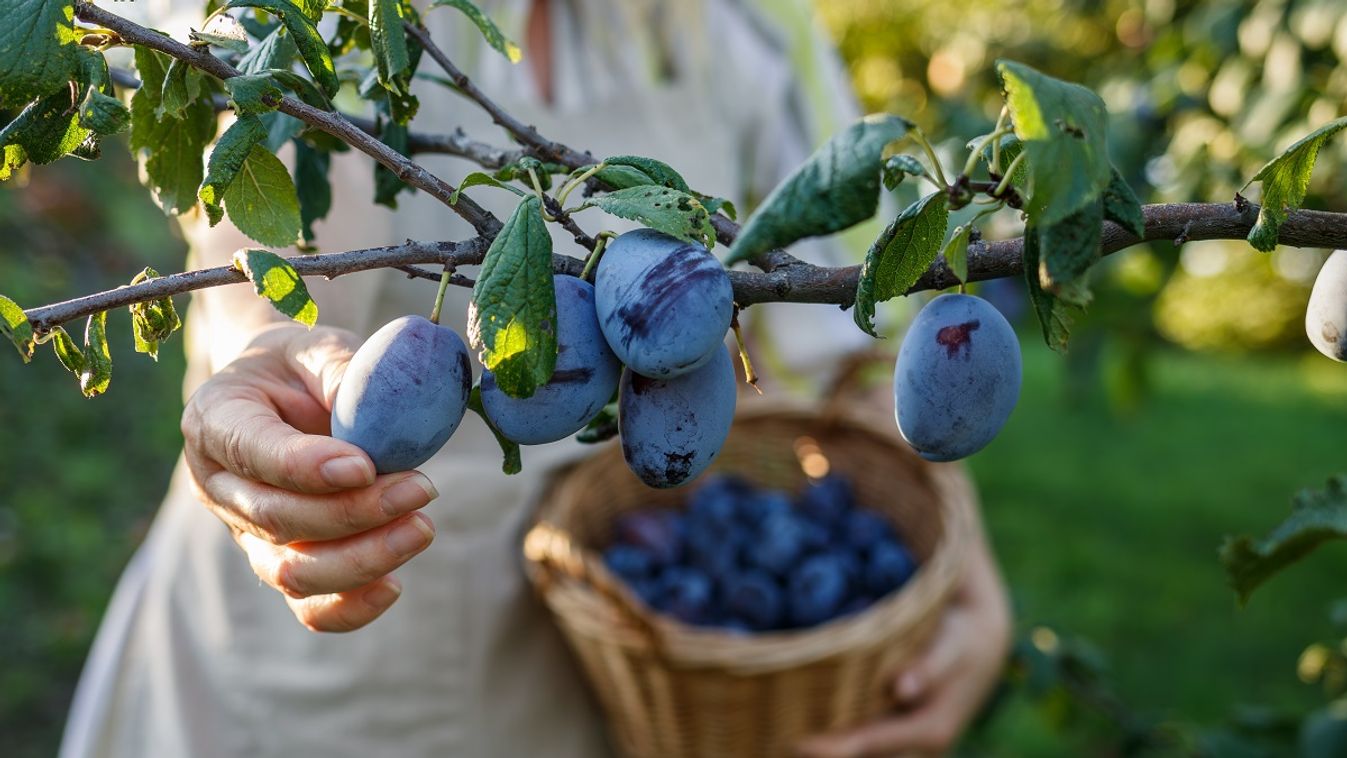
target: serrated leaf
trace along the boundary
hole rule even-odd
[[[1081,306],[1088,304],[1088,293],[1086,302],[1078,302],[1081,290],[1070,286],[1079,280],[1101,257],[1100,247],[1103,221],[1102,200],[1098,199],[1073,212],[1058,222],[1038,225],[1040,265],[1038,274],[1042,287],[1060,298]]]
[[[511,191],[518,196],[522,196],[527,193],[514,186],[501,182],[491,175],[481,172],[472,172],[465,177],[451,197],[451,204],[456,204],[464,190],[476,186],[486,185]]]
[[[630,155],[621,155],[604,159],[605,168],[598,175],[601,179],[606,171],[613,170],[619,172],[614,178],[633,177],[631,170],[644,177],[645,181],[630,186],[649,184],[675,189],[691,195],[692,191],[682,176],[668,164],[652,158]],[[621,184],[613,185],[616,189],[624,188]]]
[[[1299,208],[1305,197],[1320,147],[1330,138],[1347,127],[1347,116],[1328,123],[1299,140],[1276,158],[1264,165],[1245,187],[1254,182],[1262,182],[1261,205],[1257,221],[1247,237],[1250,244],[1260,251],[1271,252],[1277,245],[1279,227],[1286,221],[1290,212]]]
[[[18,351],[24,363],[28,362],[32,356],[34,348],[34,337],[31,325],[22,308],[12,300],[0,294],[0,333],[10,340]]]
[[[0,146],[16,145],[22,148],[26,159],[40,165],[49,163],[75,151],[88,139],[92,132],[79,124],[79,109],[72,107],[70,90],[62,89],[29,105],[20,112],[0,133]]]
[[[106,327],[107,312],[105,311],[93,315],[88,318],[84,337],[83,366],[79,376],[81,390],[86,397],[92,398],[104,393],[110,384],[112,361],[107,340]]]
[[[216,46],[243,55],[249,50],[249,45],[246,30],[237,20],[227,14],[220,14],[212,17],[206,28],[200,31],[194,30],[189,30],[189,40]]]
[[[58,326],[53,328],[49,338],[55,354],[62,365],[78,379],[84,373],[85,363],[83,351],[63,327]]]
[[[72,53],[77,37],[73,22],[74,4],[71,0],[7,0],[0,25],[0,107],[20,107],[39,97],[48,95],[64,86],[74,73],[75,60]]]
[[[273,13],[280,17],[300,56],[316,82],[330,98],[340,87],[329,49],[309,17],[298,7],[287,0],[228,0],[224,8],[254,7]],[[267,68],[279,66],[268,65]]]
[[[212,151],[208,161],[206,176],[198,192],[198,197],[202,202],[212,227],[219,223],[224,217],[223,199],[228,188],[238,175],[254,146],[258,145],[267,135],[266,128],[257,116],[243,114],[223,134]]]
[[[224,83],[229,94],[230,103],[236,112],[242,115],[257,115],[275,110],[283,94],[275,79],[268,73],[243,75],[226,79]]]
[[[0,150],[0,181],[5,181],[12,177],[14,173],[25,165],[27,161],[26,151],[20,145],[4,145]]]
[[[693,196],[672,188],[649,186],[627,188],[598,196],[583,204],[580,208],[597,207],[612,215],[642,223],[649,227],[686,241],[699,243],[711,247],[715,241],[715,232],[710,222],[710,215],[702,204]]]
[[[278,111],[271,111],[257,117],[266,130],[266,136],[263,142],[268,152],[276,154],[289,142],[304,131],[304,124],[297,119]]]
[[[317,221],[326,217],[330,211],[332,203],[332,188],[328,177],[330,166],[330,152],[313,148],[301,141],[296,140],[295,182],[300,208],[302,234],[305,242],[311,244],[315,237],[312,226]]]
[[[617,407],[614,403],[604,407],[596,417],[585,427],[576,434],[575,440],[583,444],[594,444],[606,441],[618,435],[619,429]]]
[[[856,324],[869,335],[878,337],[873,324],[876,304],[907,292],[932,264],[944,241],[948,222],[948,194],[935,191],[909,206],[882,232],[868,252],[859,277],[853,315]]]
[[[1116,222],[1135,237],[1143,238],[1145,233],[1145,220],[1140,201],[1132,189],[1115,167],[1112,171],[1110,182],[1103,195],[1103,215],[1105,219]]]
[[[827,234],[845,229],[873,216],[877,209],[883,149],[890,143],[902,138],[911,126],[908,121],[892,115],[872,115],[860,120],[832,138],[771,192],[743,228],[731,248],[727,264],[747,259],[762,252],[787,245],[802,238]]]
[[[1229,584],[1239,597],[1241,603],[1245,603],[1254,590],[1281,570],[1303,558],[1327,540],[1347,538],[1347,476],[1337,475],[1329,480],[1324,490],[1303,490],[1294,496],[1290,515],[1264,538],[1256,541],[1248,536],[1228,537],[1220,552],[1220,559]]]
[[[390,90],[401,91],[399,78],[410,65],[402,14],[402,0],[368,0],[369,34],[380,83]]]
[[[297,193],[288,171],[281,161],[261,147],[254,145],[248,153],[236,176],[224,191],[223,202],[231,221],[241,232],[261,244],[273,247],[291,246],[300,236],[301,222]]]
[[[282,314],[310,328],[317,323],[318,307],[311,297],[302,279],[286,259],[268,251],[256,249],[241,249],[233,254],[233,266],[246,275],[253,284],[257,294],[269,302]]]
[[[918,159],[910,155],[901,154],[891,156],[885,161],[882,170],[882,178],[884,187],[890,191],[895,190],[907,176],[920,177],[926,175],[926,170],[924,166]]]
[[[328,4],[329,0],[295,0],[295,3],[308,18],[316,23],[320,21]]]
[[[505,36],[494,22],[488,17],[470,0],[436,0],[430,7],[431,9],[443,6],[448,6],[456,8],[464,13],[477,27],[489,45],[504,55],[513,63],[518,63],[522,58],[522,52],[516,44]]]
[[[1036,226],[1026,225],[1023,241],[1023,257],[1024,277],[1028,288],[1029,298],[1041,326],[1046,344],[1056,352],[1064,352],[1068,342],[1071,328],[1076,318],[1083,313],[1083,308],[1061,300],[1042,288],[1039,275],[1040,265],[1039,235]]]
[[[290,36],[286,34],[283,26],[277,26],[240,58],[238,65],[240,72],[244,74],[257,74],[273,69],[288,69],[298,55],[298,50]]]
[[[1111,174],[1106,145],[1107,113],[1102,99],[1088,88],[1050,77],[1024,64],[1003,60],[997,63],[1016,135],[1021,141],[1027,154],[1030,196],[1026,210],[1035,223],[1048,224],[1059,221],[1098,197],[1108,185]]]
[[[159,344],[168,339],[182,324],[171,297],[163,297],[152,301],[132,304],[129,308],[132,318],[134,343],[137,352],[148,354],[151,358],[157,361]],[[160,276],[154,268],[147,267],[131,280],[132,286]]]
[[[485,411],[481,398],[480,385],[474,385],[471,391],[467,407],[479,416],[495,438],[503,454],[502,472],[507,475],[517,474],[522,470],[521,451],[519,445],[502,434],[491,421]]]
[[[493,241],[484,259],[469,310],[468,329],[470,342],[478,351],[483,366],[493,372],[498,386],[508,395],[519,398],[531,397],[536,389],[550,379],[555,366],[557,349],[555,293],[552,278],[552,240],[541,214],[541,200],[531,195],[521,201]]]
[[[117,134],[130,126],[131,114],[128,108],[118,99],[104,94],[91,87],[80,108],[78,120],[80,126],[101,135]]]
[[[161,86],[160,102],[156,114],[161,119],[168,117],[177,119],[183,117],[183,112],[194,96],[189,87],[189,77],[192,67],[180,59],[175,58],[170,61]],[[142,86],[152,86],[144,82]]]
[[[969,243],[973,226],[969,223],[957,227],[943,248],[941,253],[952,274],[961,282],[967,282],[967,256]]]
[[[130,145],[144,169],[148,187],[154,192],[159,203],[167,213],[182,213],[195,205],[197,192],[203,180],[203,154],[215,132],[217,123],[214,108],[209,98],[200,98],[191,102],[184,110],[182,119],[162,117],[158,114],[161,91],[150,84],[137,89],[132,99]],[[136,67],[143,82],[163,81],[168,67],[168,56],[138,45],[135,51]]]

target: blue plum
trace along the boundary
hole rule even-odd
[[[517,443],[527,445],[543,444],[560,440],[581,430],[604,408],[617,388],[621,373],[621,365],[608,346],[598,326],[592,285],[575,277],[557,276],[554,280],[556,303],[558,352],[555,368],[550,380],[527,398],[513,398],[500,389],[491,371],[484,371],[481,380],[482,403],[486,415],[504,436]]]
[[[1318,273],[1309,300],[1305,319],[1307,336],[1316,349],[1326,356],[1336,361],[1347,361],[1347,251],[1339,250],[1331,254]]]
[[[809,547],[811,523],[792,513],[788,512],[771,515],[762,522],[753,538],[747,546],[745,556],[747,563],[779,576],[785,575],[799,560]]]
[[[1016,335],[1004,316],[986,301],[970,295],[946,294],[933,299],[917,314],[903,340],[895,365],[894,386],[897,422],[901,434],[923,458],[934,461],[952,461],[971,455],[992,441],[1008,419],[1018,400],[1022,377],[1021,353]]]
[[[619,235],[607,248],[596,269],[595,299],[600,328],[619,359],[636,373],[653,378],[669,378],[688,373],[706,363],[717,354],[729,328],[733,309],[733,293],[725,268],[702,245],[686,242],[647,228]]]
[[[751,526],[756,527],[763,523],[773,515],[792,512],[792,507],[790,499],[785,493],[775,490],[761,490],[746,494],[740,502],[739,511],[740,520]]]
[[[854,500],[853,490],[849,482],[844,478],[835,474],[831,474],[806,485],[797,498],[797,507],[810,518],[819,524],[830,527],[835,526],[846,512],[852,507]]]
[[[915,572],[917,567],[916,561],[909,550],[895,540],[885,540],[875,545],[869,553],[864,569],[864,587],[867,592],[875,596],[881,596],[899,588],[908,581]]]
[[[722,582],[722,605],[730,617],[745,621],[755,630],[771,629],[780,625],[784,617],[785,601],[782,588],[772,576],[762,571],[750,570],[743,573],[727,575]]]
[[[677,513],[659,508],[626,513],[614,523],[619,543],[642,549],[656,566],[668,566],[681,560],[684,548],[684,527]]]
[[[788,614],[790,622],[797,626],[810,626],[822,623],[837,615],[847,599],[847,569],[835,555],[817,555],[806,560],[790,573],[788,585]]]
[[[709,362],[692,372],[668,380],[651,379],[629,370],[623,373],[619,397],[619,427],[624,457],[631,470],[647,485],[658,488],[676,487],[695,478],[714,460],[728,435],[734,414],[737,390],[734,370],[729,351],[719,346]]]
[[[603,556],[604,562],[610,570],[628,582],[636,582],[648,576],[654,567],[654,560],[648,552],[641,548],[635,546],[623,544],[616,544],[605,550]]]
[[[714,585],[710,578],[698,569],[684,566],[671,566],[662,572],[659,579],[660,585],[659,609],[686,623],[693,624],[703,623],[709,619],[712,607]]]
[[[390,322],[371,335],[352,357],[334,400],[331,418],[332,436],[358,446],[368,454],[380,474],[413,469],[431,458],[455,432],[466,410],[472,379],[468,351],[457,332],[418,316],[405,316]]]
[[[722,576],[736,569],[740,561],[742,547],[748,540],[739,530],[732,527],[718,527],[706,522],[691,521],[688,528],[687,551],[687,562],[713,576]]]
[[[841,535],[845,543],[855,550],[863,551],[882,541],[893,539],[893,528],[887,520],[874,511],[861,509],[850,512],[843,518]]]

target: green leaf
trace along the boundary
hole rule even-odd
[[[34,349],[34,335],[29,321],[22,308],[12,300],[0,294],[0,333],[7,337],[19,352],[24,364],[31,359]]]
[[[618,190],[631,186],[654,185],[675,189],[688,194],[693,193],[682,176],[666,163],[648,157],[629,155],[609,157],[603,161],[606,167],[596,175]],[[608,176],[619,182],[615,184],[608,181]],[[624,181],[636,181],[632,184],[623,184]]]
[[[376,64],[380,83],[390,90],[401,91],[399,77],[409,68],[410,63],[403,24],[401,0],[369,0],[368,16],[370,41]]]
[[[306,66],[318,84],[328,96],[335,95],[340,86],[329,49],[307,14],[288,0],[228,0],[224,8],[252,7],[262,9],[280,16],[284,25]]]
[[[88,317],[84,339],[83,360],[83,368],[79,376],[81,390],[86,397],[92,398],[102,394],[106,391],[110,383],[112,364],[106,332],[106,323],[107,313],[104,311]]]
[[[263,143],[269,153],[277,154],[289,142],[301,134],[304,130],[304,124],[297,119],[278,111],[271,111],[257,117],[267,132]]]
[[[23,149],[26,159],[40,165],[52,162],[78,149],[93,132],[80,125],[78,109],[72,108],[70,90],[62,89],[24,108],[0,133],[0,146],[16,145]]]
[[[715,241],[715,233],[710,221],[709,213],[695,197],[675,189],[663,187],[645,186],[624,189],[595,197],[576,210],[597,207],[615,216],[640,222],[652,228],[683,240],[713,246]]]
[[[723,211],[727,217],[733,220],[737,219],[737,209],[733,202],[725,198],[706,196],[697,194],[697,196],[709,213],[713,215],[719,212]]]
[[[1103,217],[1120,225],[1135,237],[1143,238],[1145,233],[1145,220],[1140,201],[1126,181],[1115,168],[1112,172],[1110,182],[1105,191],[1103,198]]]
[[[132,98],[130,146],[143,166],[148,184],[167,213],[182,213],[195,205],[197,192],[203,180],[203,154],[215,132],[217,124],[214,108],[209,98],[197,98],[184,109],[182,118],[159,117],[160,92],[150,85],[139,87]],[[136,66],[143,82],[163,81],[168,67],[168,57],[138,45],[135,52]]]
[[[1257,221],[1248,236],[1249,243],[1260,251],[1271,252],[1277,245],[1279,227],[1286,221],[1290,212],[1299,208],[1305,197],[1320,147],[1330,138],[1347,127],[1347,116],[1326,124],[1298,141],[1276,158],[1264,165],[1245,187],[1254,182],[1262,182],[1261,205]]]
[[[156,361],[160,343],[168,339],[182,324],[171,297],[166,296],[152,301],[132,304],[129,308],[132,318],[134,343],[136,351],[147,354]],[[135,285],[160,276],[155,269],[147,267],[132,279],[131,284]]]
[[[624,189],[634,187],[655,185],[657,182],[637,167],[620,166],[606,166],[595,173],[593,178],[604,183],[614,189]],[[583,167],[579,172],[593,167]]]
[[[527,194],[518,188],[500,181],[493,176],[482,172],[473,172],[466,176],[459,185],[451,198],[451,204],[456,204],[464,190],[476,186],[486,185],[511,191],[519,197]]]
[[[329,0],[295,0],[296,6],[300,8],[307,18],[316,23],[320,21],[328,4]]]
[[[253,146],[233,180],[224,192],[223,202],[231,220],[240,231],[261,244],[273,247],[291,246],[300,236],[301,222],[297,193],[286,167],[275,156],[259,146]]]
[[[957,227],[943,248],[941,253],[952,274],[961,282],[967,282],[967,253],[973,225],[969,223]]]
[[[20,107],[39,97],[46,96],[63,87],[74,74],[75,59],[72,53],[77,38],[73,23],[74,3],[70,0],[7,0],[1,14],[5,20],[0,24],[0,107]]]
[[[203,204],[212,228],[223,219],[224,211],[222,207],[224,196],[228,188],[238,175],[254,146],[258,145],[268,134],[258,116],[242,115],[222,135],[210,155],[205,178],[197,194]]]
[[[80,126],[101,135],[117,134],[130,126],[131,114],[128,108],[118,99],[104,94],[91,87],[79,109],[78,122]]]
[[[1323,490],[1303,490],[1294,496],[1290,515],[1262,540],[1255,540],[1248,536],[1228,537],[1220,550],[1220,559],[1230,585],[1244,604],[1254,590],[1281,570],[1303,558],[1328,539],[1347,539],[1347,476],[1337,475],[1330,479]]]
[[[0,150],[0,181],[5,181],[12,177],[14,172],[20,169],[27,161],[26,151],[20,145],[4,145]]]
[[[906,293],[932,264],[944,241],[948,222],[948,195],[941,190],[926,196],[909,206],[881,233],[868,252],[859,277],[853,315],[856,324],[869,335],[878,337],[873,324],[876,304]]]
[[[240,58],[238,68],[245,75],[262,73],[272,69],[288,69],[298,55],[298,50],[291,37],[286,34],[284,26],[278,26]]]
[[[85,369],[84,353],[62,326],[57,326],[51,331],[50,340],[53,346],[53,350],[61,364],[77,378],[81,376]]]
[[[787,245],[801,238],[827,234],[845,229],[873,216],[877,208],[883,152],[887,145],[903,137],[912,125],[908,121],[892,115],[872,115],[864,118],[832,138],[776,188],[749,219],[731,248],[727,264],[750,258],[762,252]]]
[[[576,434],[575,439],[579,442],[585,444],[593,444],[603,442],[617,436],[619,432],[617,409],[616,404],[611,404],[604,407],[596,417],[584,428]]]
[[[926,170],[923,164],[918,159],[910,155],[900,154],[889,157],[885,162],[882,169],[882,178],[884,187],[890,191],[895,190],[907,176],[920,177],[926,175]]]
[[[194,43],[203,43],[221,48],[242,55],[248,52],[249,45],[245,29],[239,22],[226,14],[221,14],[213,18],[207,28],[201,31],[189,30],[189,39]]]
[[[271,75],[265,73],[233,77],[225,80],[225,86],[229,93],[231,106],[241,115],[256,115],[275,110],[283,94],[275,79]]]
[[[311,81],[292,71],[281,69],[266,69],[265,73],[271,76],[276,82],[292,91],[302,101],[309,105],[322,110],[334,110],[331,100]]]
[[[403,191],[414,191],[412,187],[404,183],[397,175],[380,164],[375,164],[375,193],[374,202],[392,208],[397,209],[397,195]],[[391,119],[383,122],[378,138],[392,149],[405,156],[410,154],[408,127]]]
[[[316,238],[312,226],[314,222],[326,217],[330,211],[332,203],[332,188],[328,177],[330,166],[330,152],[313,148],[302,141],[296,140],[295,180],[300,209],[302,235],[306,243],[311,243]]]
[[[246,275],[253,284],[258,295],[267,300],[282,314],[310,328],[317,323],[318,307],[311,297],[302,279],[287,260],[269,251],[254,249],[241,249],[233,254],[233,266]]]
[[[1106,143],[1107,115],[1102,99],[1084,86],[1055,79],[1017,62],[1002,60],[997,63],[1017,137],[1022,141],[1028,160],[1030,199],[1026,210],[1036,223],[1047,224],[1058,222],[1098,197],[1108,185],[1111,175]]]
[[[521,453],[519,445],[502,434],[491,421],[485,411],[482,403],[480,385],[474,385],[471,391],[467,407],[479,416],[494,436],[503,454],[502,472],[507,475],[518,474],[522,469]]]
[[[522,52],[518,46],[506,37],[492,20],[488,17],[470,0],[436,0],[430,7],[431,9],[443,6],[448,6],[456,8],[463,12],[477,27],[488,43],[495,49],[503,54],[513,63],[518,63],[522,58]]]
[[[165,117],[182,118],[184,110],[199,93],[199,83],[194,93],[189,85],[189,74],[192,70],[191,66],[180,59],[173,58],[170,62],[161,87],[160,103],[156,115],[161,119]],[[148,82],[141,86],[150,86]]]
[[[1040,265],[1038,273],[1041,286],[1060,298],[1081,306],[1088,304],[1088,291],[1081,287],[1071,287],[1100,259],[1103,212],[1101,199],[1083,206],[1056,223],[1038,225]],[[1083,296],[1086,302],[1077,302]]]
[[[537,388],[549,380],[554,370],[557,350],[555,293],[552,278],[552,240],[541,214],[541,204],[537,196],[529,195],[521,201],[488,249],[474,291],[468,319],[469,338],[485,368],[493,372],[498,386],[508,395],[519,398],[531,397]]]
[[[1024,274],[1030,300],[1040,323],[1045,341],[1050,348],[1058,352],[1065,352],[1071,327],[1077,317],[1083,313],[1083,307],[1060,299],[1043,289],[1040,280],[1040,255],[1039,244],[1040,236],[1036,227],[1032,224],[1026,226],[1023,241],[1023,258]]]

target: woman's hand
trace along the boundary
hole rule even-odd
[[[946,608],[940,626],[925,652],[894,678],[892,694],[898,706],[893,714],[857,728],[811,738],[799,745],[798,754],[812,758],[856,758],[878,756],[942,756],[951,750],[998,680],[1009,649],[1011,625],[1009,607],[1002,582],[986,542],[980,539],[960,588]]]
[[[417,511],[438,495],[430,480],[416,471],[377,476],[372,462],[358,447],[329,437],[331,400],[359,340],[348,331],[320,327],[310,331],[289,324],[264,331],[239,356],[202,385],[188,401],[182,420],[186,459],[198,497],[228,526],[260,579],[282,593],[297,619],[313,631],[349,631],[370,623],[392,605],[402,589],[390,572],[429,546],[435,532],[429,518]]]

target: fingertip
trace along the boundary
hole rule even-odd
[[[922,676],[916,671],[907,671],[900,675],[894,685],[894,695],[900,704],[908,704],[920,698],[925,688]]]
[[[402,584],[394,575],[388,575],[363,592],[362,599],[366,604],[380,613],[390,607],[400,596],[402,592]]]
[[[319,476],[327,486],[338,489],[352,489],[373,485],[377,473],[373,464],[367,455],[346,453],[329,459],[319,466]]]

